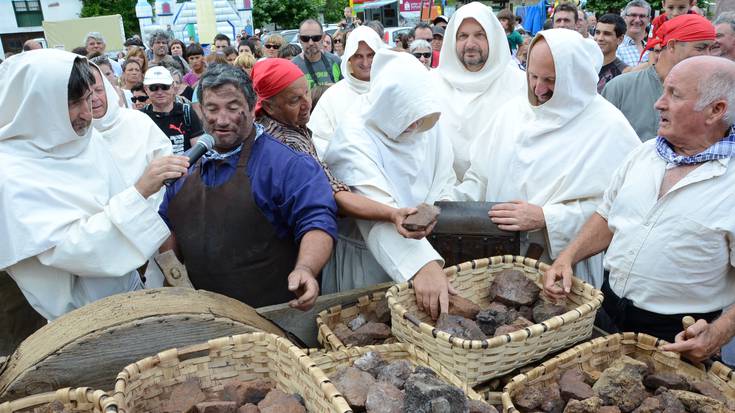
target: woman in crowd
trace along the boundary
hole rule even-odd
[[[235,66],[241,68],[250,76],[252,72],[252,69],[256,61],[255,57],[249,53],[243,53],[238,56],[234,63]]]
[[[134,60],[138,61],[141,70],[144,74],[146,70],[147,72],[148,64],[147,65],[148,60],[146,54],[143,48],[135,46],[130,46],[129,50],[125,61]]]
[[[415,39],[409,46],[409,52],[421,62],[427,69],[431,69],[432,59],[432,49],[430,44],[426,40],[420,39]]]
[[[124,91],[131,91],[132,86],[143,81],[143,77],[144,71],[141,65],[137,59],[129,59],[122,64],[123,74],[121,80],[121,86]],[[126,92],[126,97],[128,94]]]
[[[322,43],[323,41],[323,51],[331,53],[334,53],[333,37],[328,33],[325,32],[323,38]]]
[[[139,110],[143,109],[148,102],[149,98],[145,90],[144,86],[142,82],[141,82],[132,86],[130,90],[132,94],[131,99],[132,104],[132,108]]]
[[[191,87],[195,87],[199,79],[204,73],[206,70],[207,65],[204,56],[203,48],[197,42],[186,47],[185,55],[190,67],[190,71],[184,76],[183,80]]]
[[[184,57],[185,45],[181,40],[177,39],[172,39],[169,43],[169,54],[178,62],[179,62],[187,73],[190,69],[188,63]]]
[[[300,47],[296,45],[292,44],[286,44],[279,50],[278,57],[290,60],[294,57],[300,54],[302,51]]]
[[[247,40],[244,39],[239,42],[238,47],[238,54],[250,53],[252,55],[253,53],[247,41]]]
[[[271,34],[266,38],[264,46],[265,57],[271,58],[278,57],[278,53],[281,48],[285,42],[284,38],[279,34],[273,33],[275,34]]]
[[[333,53],[340,57],[344,54],[344,47],[346,43],[347,33],[348,32],[339,30],[334,35],[332,39],[333,47]]]
[[[177,96],[181,96],[185,98],[189,101],[192,101],[193,97],[194,89],[189,86],[183,79],[182,73],[176,69],[169,69],[170,72],[174,81],[173,87],[176,89]]]
[[[229,46],[222,50],[227,62],[233,66],[235,61],[238,56],[238,52],[237,51],[234,47],[230,46]]]

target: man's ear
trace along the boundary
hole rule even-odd
[[[724,99],[717,100],[709,105],[708,114],[707,113],[706,123],[710,124],[714,124],[722,121],[727,114],[728,108],[728,102]]]

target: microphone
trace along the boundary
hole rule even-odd
[[[203,155],[213,148],[214,142],[214,138],[208,134],[204,134],[199,137],[195,145],[190,148],[185,154],[189,157],[189,162],[190,166],[195,164]],[[163,181],[166,186],[169,186],[175,182],[178,178],[171,178]]]

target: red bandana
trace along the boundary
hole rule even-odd
[[[687,14],[668,20],[659,27],[646,45],[642,54],[658,45],[666,46],[670,40],[675,40],[685,42],[708,40],[715,41],[715,27],[705,18],[696,14]]]
[[[258,98],[255,110],[256,118],[259,114],[262,107],[262,101],[276,95],[290,85],[295,81],[304,76],[304,73],[293,63],[287,59],[277,58],[269,58],[258,62],[253,67],[251,76],[254,89],[258,96]]]

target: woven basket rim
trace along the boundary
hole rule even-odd
[[[593,293],[593,298],[588,302],[563,314],[522,329],[496,337],[490,337],[484,340],[470,340],[458,337],[436,330],[435,326],[422,321],[416,327],[430,331],[434,339],[469,348],[477,347],[471,343],[480,343],[481,349],[493,348],[512,342],[539,336],[552,328],[545,323],[558,318],[565,324],[575,321],[598,309],[602,305],[603,297],[602,292],[591,285],[574,276],[572,280],[573,286],[588,287]],[[544,272],[551,267],[547,264],[527,257],[510,255],[503,255],[477,259],[445,268],[444,271],[447,276],[452,276],[462,271],[508,264],[518,264],[535,269],[536,271]],[[389,308],[403,318],[408,312],[404,306],[396,300],[398,293],[413,288],[411,281],[393,285],[386,292]],[[532,329],[536,325],[540,325],[542,329]]]
[[[334,333],[325,320],[327,316],[334,315],[340,315],[343,310],[361,305],[361,300],[366,300],[368,305],[384,299],[387,300],[386,294],[388,290],[369,293],[367,293],[358,297],[353,301],[332,306],[324,309],[318,313],[315,319],[317,327],[318,339],[323,330],[327,330],[323,335],[323,339],[328,343],[320,343],[326,348],[327,344],[337,350],[355,347],[343,343]],[[326,334],[328,332],[332,334]]]
[[[93,410],[98,410],[102,412],[118,412],[118,403],[114,397],[101,390],[97,390],[87,387],[66,387],[54,391],[41,393],[28,396],[0,404],[0,412],[14,412],[25,409],[36,407],[56,401],[66,404],[74,402],[92,404],[94,406]]]

